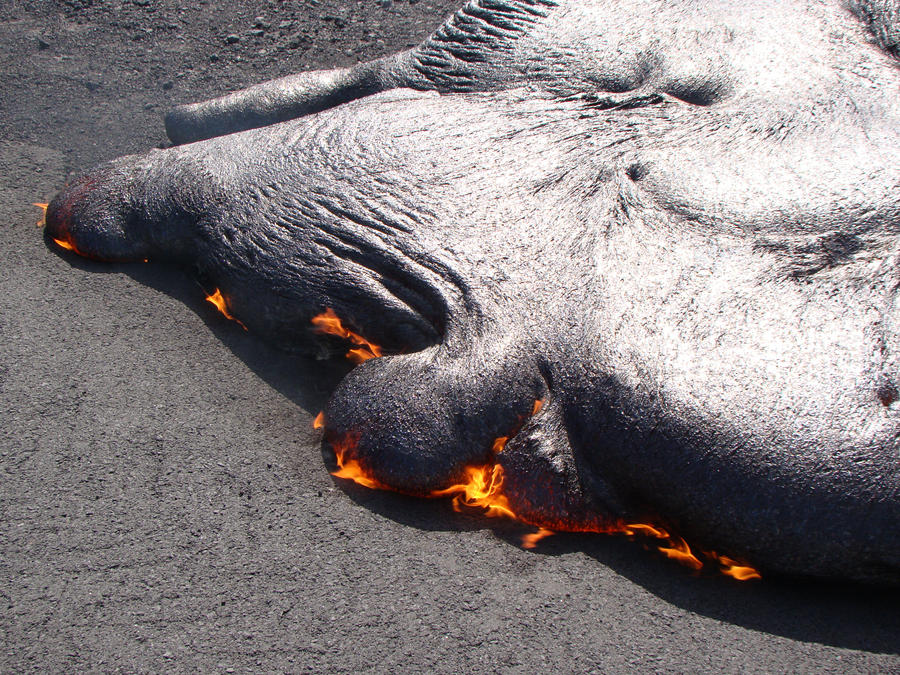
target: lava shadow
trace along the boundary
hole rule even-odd
[[[796,640],[875,653],[900,654],[900,589],[784,578],[738,581],[706,569],[698,573],[665,558],[647,541],[631,540],[619,535],[559,533],[540,540],[530,552],[535,555],[585,554],[666,602],[687,611],[748,629]],[[358,504],[396,522],[423,530],[490,530],[509,545],[522,546],[522,537],[536,529],[509,520],[482,516],[475,509],[455,514],[447,500],[418,499],[394,493],[367,489],[346,480],[334,479],[340,488]]]

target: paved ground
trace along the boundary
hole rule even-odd
[[[455,2],[297,0],[293,2],[230,0],[180,10],[174,0],[17,0],[0,5],[0,502],[0,672],[146,671],[489,672],[679,671],[684,672],[900,672],[900,596],[898,592],[769,582],[745,584],[693,576],[621,539],[558,536],[531,553],[518,548],[516,530],[455,514],[442,503],[423,502],[347,487],[331,478],[310,422],[341,374],[334,367],[288,358],[265,347],[203,303],[201,289],[175,271],[146,266],[100,266],[58,255],[45,248],[30,201],[48,201],[73,170],[164,142],[160,114],[170,106],[299,69],[351,63],[409,46],[435,26]]]

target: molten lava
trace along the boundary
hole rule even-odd
[[[526,534],[521,537],[521,547],[528,550],[535,549],[540,541],[557,533],[553,530],[544,528],[539,528],[537,532]]]
[[[248,328],[239,320],[234,317],[228,310],[226,301],[220,290],[216,289],[214,293],[206,297],[205,299],[216,307],[220,313],[222,313],[227,319],[237,322],[245,331]]]
[[[331,474],[336,477],[351,480],[367,488],[397,491],[373,478],[354,455],[357,445],[357,440],[353,435],[348,435],[332,444],[338,469]]]
[[[42,210],[41,218],[36,223],[37,227],[41,228],[46,225],[46,215],[49,204],[47,203],[34,203],[31,205],[38,207]]]
[[[85,257],[89,257],[79,251],[69,239],[57,238],[52,238],[53,242],[60,247]],[[36,202],[31,205],[41,208],[42,213],[40,218],[36,223],[36,227],[43,228],[46,224],[46,215],[49,204]]]
[[[535,548],[541,540],[561,531],[619,534],[633,538],[640,537],[649,542],[663,555],[699,572],[706,565],[692,550],[684,539],[658,524],[592,520],[579,521],[570,519],[547,522],[535,522],[516,513],[504,490],[504,469],[497,460],[510,438],[516,434],[528,418],[537,415],[543,408],[545,400],[536,399],[528,416],[522,415],[509,436],[500,436],[493,441],[490,455],[493,461],[486,464],[468,466],[463,469],[461,481],[446,488],[435,490],[424,496],[436,498],[452,498],[453,510],[478,509],[488,516],[508,518],[536,526],[538,531],[522,536],[522,546],[527,549]],[[358,437],[350,433],[336,440],[331,441],[338,469],[331,474],[336,477],[351,480],[367,488],[403,492],[376,479],[358,456],[357,449]],[[345,327],[332,309],[328,309],[311,320],[317,332],[342,337],[359,346],[347,352],[347,357],[357,363],[383,355],[381,348]],[[702,555],[718,564],[720,572],[739,580],[760,579],[760,574],[750,566],[711,551],[700,551]],[[325,425],[324,413],[320,412],[313,422],[314,429],[323,429]]]
[[[695,570],[701,569],[705,564],[693,554],[690,548],[683,538],[671,535],[663,527],[640,523],[626,525],[622,533],[631,536],[637,534],[661,540],[657,548],[663,555]]]
[[[373,358],[383,356],[382,348],[358,334],[344,327],[340,319],[331,308],[326,308],[325,312],[313,317],[311,321],[317,333],[333,335],[349,340],[358,347],[349,350],[345,356],[354,363],[358,364]]]
[[[53,241],[60,247],[73,252],[78,253],[78,252],[74,245],[67,240],[59,239],[54,238]]]
[[[502,490],[504,478],[502,468],[498,463],[493,465],[475,466],[465,467],[464,474],[466,482],[453,485],[444,489],[434,491],[428,496],[433,497],[451,497],[454,510],[460,512],[465,508],[472,508],[483,509],[486,515],[518,519]]]
[[[762,578],[759,572],[753,568],[728,557],[718,555],[714,552],[709,552],[708,555],[719,563],[721,573],[741,581],[760,579]]]

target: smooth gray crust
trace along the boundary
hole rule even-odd
[[[886,533],[900,531],[897,378],[897,228],[900,221],[900,72],[892,53],[896,4],[823,2],[483,2],[470,2],[419,48],[346,71],[302,75],[173,113],[166,126],[174,139],[218,138],[107,164],[68,186],[48,210],[48,236],[70,239],[84,255],[109,260],[163,259],[193,267],[228,298],[231,312],[252,330],[297,349],[339,348],[310,331],[310,318],[330,306],[354,328],[395,354],[357,367],[341,382],[326,411],[328,437],[359,435],[359,453],[381,481],[416,494],[457,480],[464,465],[487,460],[492,440],[516,428],[537,397],[553,402],[508,445],[511,498],[551,524],[560,512],[544,486],[568,485],[564,510],[577,519],[660,518],[703,546],[749,561],[766,572],[896,583],[900,574],[900,544]],[[223,137],[221,133],[296,116],[294,120]]]

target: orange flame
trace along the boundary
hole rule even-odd
[[[485,515],[518,519],[502,490],[504,478],[502,467],[498,464],[493,465],[475,466],[466,467],[463,471],[467,482],[454,485],[441,490],[434,491],[428,496],[437,497],[453,497],[453,506],[455,511],[462,511],[464,507],[484,509]]]
[[[59,239],[54,238],[53,241],[59,246],[65,249],[73,252],[78,253],[78,252],[74,245],[67,240]]]
[[[557,533],[553,530],[541,527],[537,532],[523,535],[521,539],[521,547],[528,550],[535,549],[540,541],[548,537],[552,536]]]
[[[372,489],[390,490],[395,491],[390,487],[375,479],[353,455],[356,448],[356,438],[349,435],[332,444],[338,469],[330,474],[336,477],[351,480],[362,486]]]
[[[323,429],[325,425],[325,420],[324,411],[320,411],[314,419],[313,422],[313,428],[317,430]]]
[[[534,549],[540,541],[561,531],[588,532],[607,534],[623,534],[630,537],[640,536],[646,539],[658,540],[653,544],[661,554],[698,572],[705,566],[682,537],[672,534],[660,525],[645,523],[560,521],[552,524],[553,530],[538,522],[531,522],[516,513],[503,491],[504,469],[496,462],[489,464],[464,467],[464,481],[430,493],[426,496],[436,498],[451,497],[454,510],[460,512],[467,508],[481,509],[486,516],[507,518],[537,526],[537,532],[522,535],[521,544],[524,549]],[[331,474],[336,477],[348,479],[368,488],[399,491],[377,480],[354,455],[357,439],[349,435],[333,444],[338,469]],[[718,563],[720,573],[741,581],[761,578],[759,572],[750,566],[712,551],[700,551],[704,556]],[[502,452],[510,437],[499,437],[493,443],[492,452],[494,456]],[[324,415],[320,412],[312,425],[318,429],[324,427]],[[538,398],[533,407],[532,416],[539,412],[544,402]]]
[[[220,290],[217,288],[214,293],[206,297],[205,299],[216,307],[220,313],[224,315],[227,319],[237,322],[245,331],[248,328],[239,320],[234,317],[228,310],[226,301]]]
[[[46,214],[49,204],[47,203],[34,203],[31,205],[41,208],[42,210],[41,218],[36,223],[37,227],[41,228],[45,226],[46,222]]]
[[[718,555],[713,552],[709,552],[709,555],[719,562],[721,566],[720,572],[725,575],[730,576],[740,581],[755,580],[762,578],[759,572],[751,566],[741,563],[733,559],[723,555]]]
[[[325,312],[313,317],[311,321],[318,333],[334,335],[347,339],[358,347],[349,350],[346,355],[355,365],[373,358],[379,357],[383,355],[381,347],[369,341],[360,335],[345,328],[340,319],[331,308],[326,308]]]

